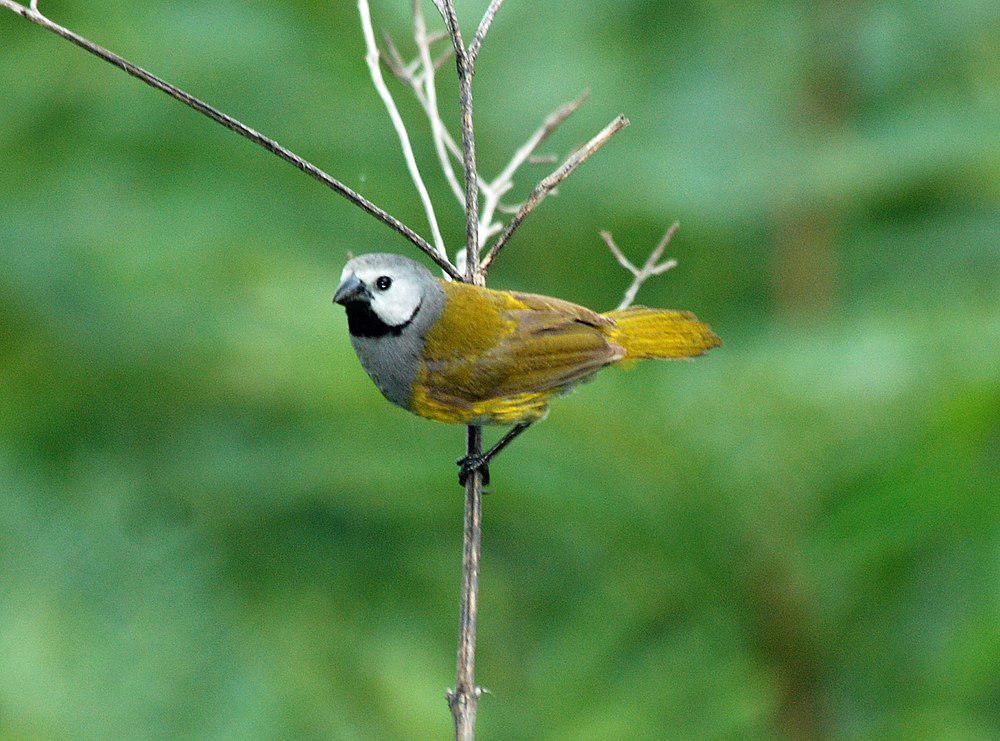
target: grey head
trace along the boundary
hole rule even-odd
[[[415,261],[403,256],[389,253],[374,253],[355,257],[345,265],[334,301],[345,306],[352,343],[365,370],[388,400],[409,409],[412,385],[418,369],[426,332],[440,316],[444,303],[444,291],[439,282],[429,270]]]

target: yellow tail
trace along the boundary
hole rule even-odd
[[[620,311],[607,312],[605,316],[615,321],[616,326],[611,329],[611,338],[627,352],[624,360],[689,358],[698,356],[713,348],[720,346],[722,342],[707,325],[699,321],[692,312],[656,309],[641,307],[633,307]]]

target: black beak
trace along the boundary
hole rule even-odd
[[[358,301],[370,301],[371,297],[371,293],[365,284],[352,272],[341,284],[337,290],[333,298],[334,302],[343,305]]]

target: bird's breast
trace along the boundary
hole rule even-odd
[[[352,335],[351,340],[362,366],[380,391],[391,402],[409,410],[414,380],[417,374],[420,357],[421,338],[404,333],[400,335],[385,334],[377,337],[356,336]]]

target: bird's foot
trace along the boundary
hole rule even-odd
[[[484,486],[490,484],[490,473],[487,458],[481,455],[470,455],[462,458],[456,462],[459,467],[459,472],[458,476],[460,485],[465,486],[470,475],[478,469],[482,476],[482,481]]]

